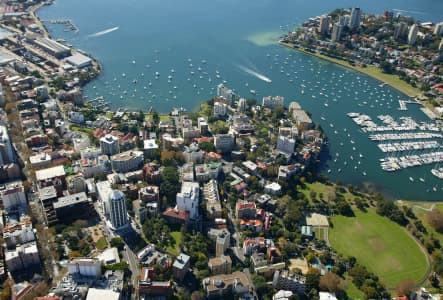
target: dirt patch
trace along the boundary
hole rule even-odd
[[[382,238],[377,237],[373,237],[375,238],[370,238],[368,241],[369,244],[374,251],[382,251],[386,249],[386,245]]]
[[[99,239],[103,237],[103,232],[101,228],[97,225],[95,226],[89,227],[88,230],[93,240],[94,245]]]

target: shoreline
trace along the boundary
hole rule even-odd
[[[45,23],[41,21],[40,17],[38,16],[37,11],[42,8],[53,4],[53,2],[48,3],[46,2],[41,2],[37,4],[28,8],[29,13],[31,18],[38,24],[42,31],[41,34],[46,37],[53,39],[45,25]],[[73,53],[80,53],[87,56],[91,58],[94,71],[96,71],[96,76],[92,78],[84,85],[80,87],[83,99],[84,98],[83,91],[83,87],[87,84],[91,83],[98,78],[101,74],[103,67],[97,59],[89,53],[71,46],[70,48]]]
[[[278,44],[292,50],[300,52],[318,58],[322,59],[327,61],[344,67],[350,69],[368,76],[388,85],[393,88],[410,98],[414,98],[418,104],[424,105],[416,99],[422,97],[422,92],[417,88],[411,86],[405,82],[398,82],[398,85],[392,82],[392,80],[401,80],[396,75],[388,74],[383,73],[373,66],[362,67],[356,66],[351,65],[346,61],[339,59],[332,58],[321,54],[317,52],[311,52],[298,47],[294,47],[292,44],[284,42],[280,40]],[[369,72],[369,70],[374,69],[373,73]]]

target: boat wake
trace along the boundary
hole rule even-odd
[[[108,34],[109,33],[110,33],[119,29],[119,27],[112,27],[114,28],[105,29],[107,30],[100,31],[96,33],[89,35],[89,37],[96,37]]]
[[[239,68],[243,71],[263,81],[270,83],[272,83],[272,80],[264,75],[257,72],[246,67],[242,65],[238,65]]]
[[[392,9],[394,11],[398,13],[406,13],[422,15],[426,15],[430,14],[427,12],[417,11],[409,10],[395,9],[396,8]]]

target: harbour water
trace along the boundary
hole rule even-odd
[[[337,7],[348,7],[360,5],[365,12],[380,13],[385,9],[393,9],[424,21],[439,21],[443,13],[443,2],[430,0],[358,1],[289,0],[279,1],[266,0],[239,2],[234,0],[205,1],[193,0],[184,2],[173,0],[152,1],[132,0],[124,2],[112,0],[80,1],[57,0],[54,4],[38,11],[38,15],[45,20],[66,18],[72,20],[79,29],[78,33],[64,31],[64,26],[47,23],[51,35],[55,38],[62,38],[72,45],[89,53],[100,61],[104,70],[99,78],[85,88],[85,93],[90,99],[101,95],[112,104],[112,108],[122,107],[133,110],[146,110],[152,107],[161,112],[167,112],[173,107],[182,107],[192,110],[215,93],[216,85],[223,82],[243,97],[260,99],[265,95],[283,95],[286,103],[297,101],[312,114],[315,121],[321,124],[329,138],[330,157],[324,168],[324,172],[333,179],[346,183],[362,184],[367,187],[383,191],[385,195],[395,198],[426,200],[443,200],[443,182],[430,173],[431,165],[406,169],[391,174],[380,169],[379,159],[386,156],[346,114],[350,112],[365,113],[374,119],[381,114],[389,114],[396,119],[402,116],[409,116],[418,121],[430,121],[415,105],[408,105],[408,111],[400,111],[398,100],[407,100],[406,96],[388,86],[381,86],[379,82],[364,75],[304,54],[288,50],[276,44],[278,37],[307,18],[328,12]],[[409,177],[424,178],[424,183],[418,180],[410,181]],[[256,95],[249,93],[255,89]]]

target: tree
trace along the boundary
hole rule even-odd
[[[308,291],[312,289],[317,289],[317,291],[319,287],[320,275],[320,271],[314,268],[309,268],[309,269],[306,275],[306,290]]]
[[[110,242],[111,247],[115,247],[120,251],[122,251],[124,248],[124,244],[125,246],[123,239],[119,237],[114,237]]]
[[[213,152],[215,151],[215,147],[213,143],[209,142],[203,142],[199,143],[199,148],[204,151],[207,152]]]
[[[170,166],[166,166],[163,171],[162,174],[162,182],[160,186],[160,192],[162,196],[166,196],[169,201],[173,201],[174,200],[176,195],[180,189],[179,175],[178,174],[176,168]]]
[[[440,210],[436,209],[432,209],[434,210],[428,212],[427,215],[427,220],[430,226],[434,228],[437,232],[442,233],[443,233],[443,214]]]
[[[396,289],[397,291],[397,295],[400,296],[405,296],[409,297],[409,295],[413,292],[416,285],[414,281],[411,279],[405,279],[399,283]]]
[[[268,289],[265,278],[263,276],[256,274],[252,274],[252,278],[256,291],[258,295],[263,295],[267,293]]]
[[[328,273],[320,278],[319,285],[320,289],[326,291],[330,292],[337,293],[341,290],[341,280],[339,276],[334,273],[330,272],[328,272]]]

